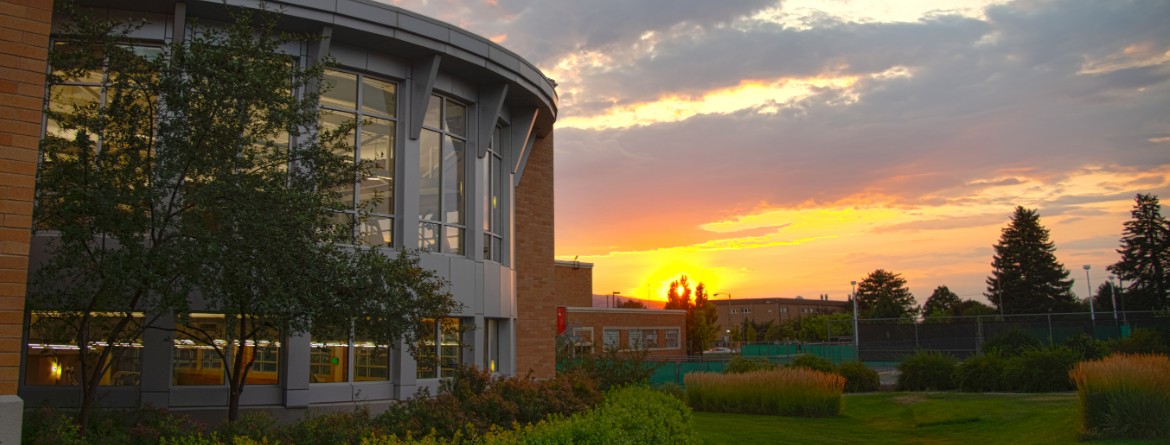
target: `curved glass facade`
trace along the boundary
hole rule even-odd
[[[290,31],[310,30],[323,38],[294,43],[280,49],[298,64],[331,59],[320,101],[320,129],[327,130],[355,121],[350,152],[336,153],[353,162],[369,162],[371,175],[339,190],[342,197],[336,217],[352,226],[354,237],[393,256],[400,249],[421,250],[422,264],[450,282],[450,291],[465,310],[432,322],[432,337],[422,339],[419,360],[406,353],[405,345],[378,345],[363,337],[360,329],[343,332],[272,333],[271,340],[242,349],[254,362],[241,404],[304,407],[319,403],[353,402],[411,397],[420,387],[434,387],[458,365],[475,365],[506,374],[516,373],[517,297],[516,187],[535,138],[551,133],[556,114],[556,96],[552,82],[527,62],[494,43],[450,25],[383,4],[360,0],[339,0],[323,6],[269,0],[268,10],[279,9]],[[215,349],[194,341],[200,335],[230,347],[233,340],[224,334],[222,315],[197,313],[184,321],[162,319],[151,322],[162,330],[145,330],[102,383],[111,387],[104,400],[113,406],[224,407],[228,388]],[[60,399],[62,387],[71,387],[68,344],[54,340],[50,328],[53,314],[33,314],[24,360],[21,394],[29,404]],[[147,45],[170,44],[190,31],[185,25],[194,21],[212,23],[224,19],[226,7],[218,0],[134,2],[106,10],[111,17],[148,18],[130,37]],[[100,102],[101,78],[79,79],[49,105],[60,108],[81,101]],[[51,232],[37,232],[30,255],[33,265],[52,241]],[[46,122],[44,131],[61,131],[53,122]],[[245,7],[259,8],[259,2],[243,2]]]

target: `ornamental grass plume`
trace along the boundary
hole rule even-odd
[[[1069,373],[1077,388],[1081,414],[1082,434],[1089,438],[1108,437],[1144,439],[1170,439],[1170,358],[1165,355],[1137,354],[1116,354],[1100,360],[1081,362]]]
[[[781,369],[756,371],[738,374],[690,373],[684,379],[688,403],[693,409],[705,411],[808,417],[822,417],[839,415],[841,408],[841,399],[846,380],[841,375],[802,368]]]

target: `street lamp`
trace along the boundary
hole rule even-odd
[[[615,307],[616,301],[617,296],[621,294],[621,292],[619,291],[614,291],[611,293],[610,306],[611,308]]]
[[[1111,294],[1111,299],[1114,318],[1116,324],[1118,320],[1117,312],[1117,308],[1116,287],[1113,282],[1113,276],[1111,275],[1107,277],[1107,281],[1109,282],[1109,286]]]
[[[1095,324],[1095,312],[1094,308],[1093,301],[1092,289],[1090,281],[1089,273],[1091,266],[1087,264],[1082,267],[1085,271],[1086,277],[1086,283],[1088,290],[1088,296],[1090,307],[1091,319]]]
[[[854,330],[853,334],[855,349],[859,348],[858,316],[859,318],[856,288],[857,281],[851,281],[851,289],[853,308],[853,324]]]

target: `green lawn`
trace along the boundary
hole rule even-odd
[[[889,393],[845,395],[843,414],[837,417],[815,419],[694,412],[695,424],[706,443],[743,445],[760,444],[1043,444],[1077,443],[1079,427],[1076,395],[1072,393],[1050,394]],[[1165,443],[1150,441],[1101,441],[1088,442],[1094,444],[1142,444]]]

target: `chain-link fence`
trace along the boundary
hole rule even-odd
[[[961,359],[979,353],[984,342],[1009,331],[1020,331],[1047,345],[1060,345],[1081,334],[1100,340],[1124,338],[1137,329],[1154,329],[1170,332],[1170,313],[1132,312],[1118,312],[1116,320],[1111,312],[1098,314],[1078,313],[957,317],[935,317],[914,322],[902,319],[858,319],[859,341],[855,348],[851,327],[832,323],[823,334],[831,340],[810,342],[794,339],[728,345],[740,348],[729,353],[676,358],[650,358],[646,360],[656,369],[650,380],[655,385],[670,383],[682,385],[684,376],[692,372],[723,372],[731,359],[738,356],[762,358],[784,366],[801,354],[817,355],[837,364],[858,360],[877,370],[891,369],[906,357],[920,350],[940,351]]]
[[[1112,313],[1093,314],[1089,313],[1073,313],[959,317],[940,317],[917,322],[895,319],[859,319],[859,341],[858,358],[864,362],[896,362],[920,350],[932,350],[944,352],[961,359],[977,353],[984,342],[1008,331],[1021,331],[1048,345],[1059,345],[1081,334],[1100,340],[1128,337],[1134,329],[1170,329],[1170,314],[1150,312],[1119,312],[1115,320]]]

